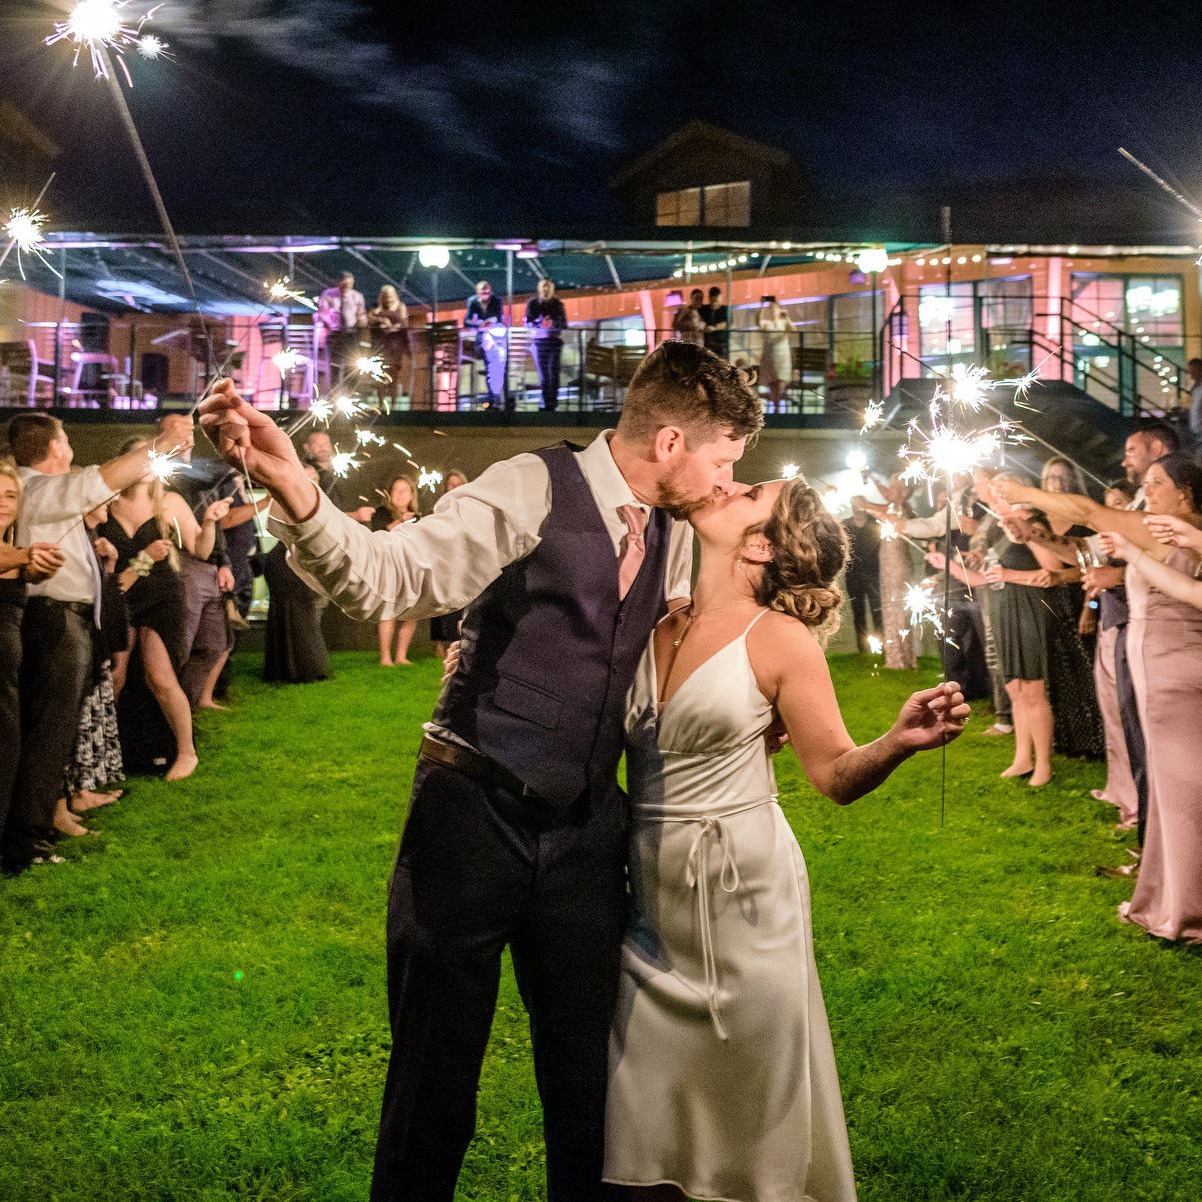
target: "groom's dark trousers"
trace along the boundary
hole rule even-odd
[[[535,550],[506,569],[465,612],[460,661],[433,715],[436,736],[424,742],[390,893],[388,916],[388,984],[393,1039],[371,1197],[374,1202],[450,1202],[475,1122],[477,1086],[497,996],[503,950],[508,944],[530,1023],[536,1078],[543,1107],[549,1202],[587,1202],[617,1196],[602,1183],[608,1036],[615,1002],[625,916],[626,802],[616,783],[627,691],[656,621],[663,612],[670,520],[654,509],[644,533],[645,559],[624,598],[613,543],[573,453],[562,446],[541,451],[549,472],[552,503]]]
[[[601,1182],[608,1036],[614,1008],[625,917],[626,804],[618,789],[592,807],[584,823],[536,831],[513,820],[522,804],[509,792],[423,759],[418,766],[410,812],[391,885],[388,912],[388,994],[394,1049],[389,1067],[371,1197],[374,1202],[451,1200],[465,1152],[474,1132],[478,1080],[497,1000],[502,951],[508,943],[521,995],[530,1017],[536,1077],[544,1113],[549,1198],[554,1202],[615,1197]]]

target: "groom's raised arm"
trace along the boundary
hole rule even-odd
[[[200,407],[202,425],[227,463],[248,470],[272,494],[271,530],[289,549],[289,561],[296,574],[356,619],[424,618],[459,609],[477,597],[509,564],[529,554],[539,542],[538,530],[549,508],[549,477],[543,462],[535,455],[521,455],[494,465],[475,480],[445,495],[432,515],[386,532],[371,532],[341,512],[308,479],[288,435],[223,383]]]

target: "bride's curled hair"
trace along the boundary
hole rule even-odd
[[[800,476],[784,484],[770,517],[761,530],[772,549],[772,559],[765,564],[756,599],[761,605],[793,616],[810,628],[824,645],[839,628],[842,594],[834,582],[849,559],[849,543],[843,527],[824,507],[818,493]]]

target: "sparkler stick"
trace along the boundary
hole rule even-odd
[[[1179,203],[1197,219],[1202,221],[1202,209],[1191,201],[1148,166],[1123,147],[1118,147],[1118,153],[1151,179],[1164,191]]]

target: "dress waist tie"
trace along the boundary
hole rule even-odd
[[[686,876],[689,887],[696,890],[700,937],[708,1006],[714,1027],[721,1040],[729,1038],[722,1022],[719,1001],[719,982],[711,921],[710,846],[713,841],[721,855],[718,872],[718,885],[725,893],[732,894],[739,888],[740,880],[730,832],[720,819],[708,817],[700,820],[700,827],[688,854]]]

